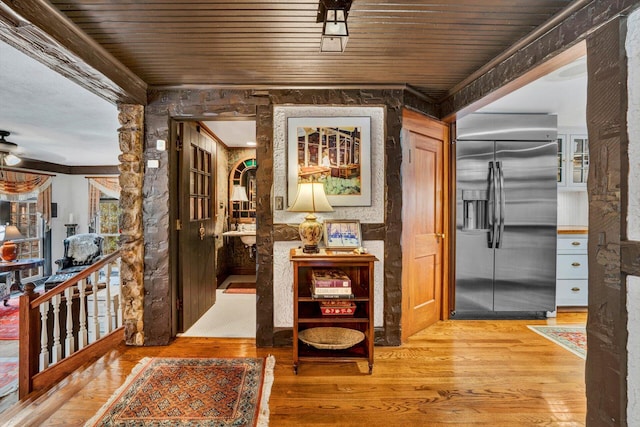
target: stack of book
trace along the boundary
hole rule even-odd
[[[315,268],[311,270],[311,293],[314,298],[350,298],[352,294],[351,280],[345,272],[339,269],[321,269]]]

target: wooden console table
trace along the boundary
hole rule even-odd
[[[372,373],[374,358],[374,263],[378,259],[370,254],[357,254],[350,252],[341,252],[322,249],[319,254],[304,254],[301,249],[291,249],[290,258],[293,264],[293,301],[294,305],[293,344],[293,358],[294,372],[297,373],[300,361],[323,362],[342,362],[363,360],[368,362],[369,373]],[[314,297],[311,292],[311,271],[315,268],[341,269],[351,280],[352,295],[330,300],[348,302],[355,304],[355,312],[350,315],[334,315],[328,316],[321,313],[320,303],[328,299]],[[321,349],[299,342],[300,331],[317,327],[334,327],[354,329],[363,333],[365,337],[363,341],[345,349]]]
[[[4,261],[0,262],[0,273],[5,272],[14,272],[14,281],[11,287],[11,291],[17,290],[21,292],[24,291],[22,282],[21,281],[21,271],[29,269],[40,266],[44,264],[44,258],[33,258],[31,259],[18,259],[14,261]]]

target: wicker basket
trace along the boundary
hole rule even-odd
[[[304,343],[319,349],[347,349],[361,342],[365,337],[364,333],[354,329],[334,327],[318,327],[300,331],[298,335],[299,339]]]

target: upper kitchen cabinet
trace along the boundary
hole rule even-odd
[[[589,169],[589,160],[588,137],[583,134],[568,134],[570,135],[558,134],[558,173],[557,178],[559,189],[576,190],[584,190],[586,186]]]

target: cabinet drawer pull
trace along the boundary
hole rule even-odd
[[[572,244],[574,246],[579,246],[581,243],[577,241],[573,241]]]
[[[578,262],[573,262],[571,265],[574,267],[579,267],[581,264]]]
[[[580,288],[578,287],[575,287],[571,288],[571,291],[575,292],[579,292],[580,290]]]

